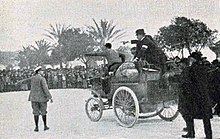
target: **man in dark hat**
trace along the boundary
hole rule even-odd
[[[134,56],[134,59],[142,60],[146,60],[149,64],[155,64],[153,65],[157,68],[160,68],[163,72],[165,68],[165,63],[167,59],[166,55],[164,53],[161,48],[159,48],[157,44],[153,38],[149,35],[145,35],[144,29],[137,29],[136,32],[137,40],[132,40],[131,42],[132,44],[136,44],[136,52]]]
[[[50,93],[45,79],[43,76],[43,73],[41,65],[40,67],[38,67],[34,70],[35,74],[35,75],[31,77],[20,81],[15,84],[18,84],[31,82],[31,90],[29,96],[28,101],[31,101],[31,105],[33,110],[34,119],[36,127],[35,127],[34,131],[37,132],[39,131],[38,127],[39,115],[42,115],[42,117],[44,125],[44,130],[48,130],[49,128],[47,125],[46,119],[47,109],[47,103],[50,99],[51,104],[53,102],[52,97]]]
[[[186,135],[182,135],[183,138],[193,138],[195,137],[194,124],[194,119],[203,119],[204,128],[206,137],[208,139],[212,139],[212,133],[210,120],[213,116],[212,117],[212,112],[211,101],[208,92],[208,71],[207,67],[204,63],[201,52],[193,52],[189,57],[190,63],[189,72],[189,89],[188,93],[189,93],[191,97],[190,98],[191,100],[189,101],[190,105],[187,118],[186,119],[187,128],[188,132]]]

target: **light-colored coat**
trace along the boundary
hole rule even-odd
[[[108,62],[108,64],[109,66],[114,64],[115,63],[122,63],[122,60],[120,56],[119,57],[119,52],[115,50],[111,49],[107,49],[107,48],[101,52],[99,52],[88,54],[89,55],[94,56],[92,55],[97,56],[102,56],[106,57],[106,58]]]
[[[18,83],[31,82],[31,90],[29,96],[28,101],[37,102],[45,102],[50,101],[48,100],[52,98],[52,97],[50,93],[48,88],[47,83],[44,77],[43,78],[40,74],[36,74],[36,75],[29,78],[23,80]]]

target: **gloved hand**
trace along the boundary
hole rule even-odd
[[[136,58],[131,61],[133,62],[137,62],[138,60],[137,56]]]
[[[111,77],[114,73],[113,72],[109,72],[109,74]]]

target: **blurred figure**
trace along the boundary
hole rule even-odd
[[[191,113],[193,113],[191,108],[192,100],[192,94],[190,92],[191,81],[190,80],[190,73],[189,60],[186,58],[185,58],[181,60],[180,63],[182,71],[180,75],[180,84],[179,89],[180,87],[179,97],[178,110],[181,114],[183,118],[186,123],[186,127],[182,129],[184,130],[182,131],[188,131],[188,125],[187,121],[190,121],[188,120],[191,116]],[[190,136],[193,137],[193,136],[194,135]]]
[[[217,59],[212,62],[212,67],[213,65],[211,72],[210,70],[209,81],[209,92],[212,102],[212,106],[214,107],[213,112],[214,110],[214,114],[218,115],[220,118],[220,63]]]
[[[53,88],[53,89],[57,89],[58,87],[58,76],[56,71],[53,71],[52,74]]]
[[[4,92],[4,84],[3,75],[4,74],[0,73],[0,92]]]

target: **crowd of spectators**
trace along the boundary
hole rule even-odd
[[[89,84],[89,80],[88,79],[101,74],[101,68],[95,68],[87,70],[84,69],[86,68],[76,69],[69,68],[66,68],[62,69],[45,69],[44,72],[44,76],[46,79],[49,89],[55,89],[74,88],[88,88]],[[28,78],[32,76],[33,76],[33,70],[25,69],[20,69],[16,70],[0,70],[0,92],[20,91],[23,91],[30,90],[30,82],[29,84],[15,85],[16,82],[20,80]]]

